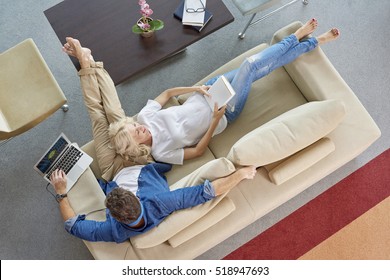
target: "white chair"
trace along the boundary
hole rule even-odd
[[[258,23],[284,8],[289,6],[298,1],[299,0],[293,0],[266,14],[260,18],[255,21],[253,21],[256,15],[256,14],[268,9],[277,4],[280,4],[281,0],[232,0],[236,7],[239,9],[243,16],[251,15],[250,19],[245,26],[242,32],[239,33],[239,38],[242,39],[245,37],[245,33],[248,28]],[[303,5],[307,5],[309,1],[307,0],[302,0]]]
[[[12,138],[34,127],[62,107],[63,111],[67,112],[66,98],[47,65],[32,39],[28,39],[12,47],[0,54],[0,146]]]

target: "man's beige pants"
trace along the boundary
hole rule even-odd
[[[98,163],[102,174],[102,178],[107,181],[112,180],[116,173],[126,165],[122,157],[116,153],[114,149],[110,147],[110,140],[108,134],[108,130],[109,124],[125,118],[125,114],[118,97],[115,86],[111,78],[103,66],[103,62],[94,62],[90,68],[81,69],[78,74],[80,76],[81,86],[83,93],[84,101],[88,111],[91,121],[93,133],[94,143],[96,151]]]

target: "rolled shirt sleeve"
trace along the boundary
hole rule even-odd
[[[74,217],[65,221],[65,227],[66,231],[75,236],[88,241],[103,241],[112,242],[112,241],[119,242],[115,238],[112,233],[110,218],[103,222],[90,220],[85,220],[86,215],[78,215]]]

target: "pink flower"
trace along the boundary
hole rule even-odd
[[[140,5],[140,12],[143,17],[148,17],[153,14],[153,10],[151,9],[150,8],[149,4],[147,4],[145,0],[139,0],[138,4]]]
[[[147,23],[145,23],[141,21],[141,23],[140,21],[137,25],[143,30],[149,30],[150,29],[150,25]]]
[[[151,16],[153,14],[153,10],[148,8],[144,8],[146,9],[141,9],[140,13],[141,13],[142,16],[147,17]]]

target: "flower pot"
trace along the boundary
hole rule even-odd
[[[154,20],[149,17],[145,17],[147,18],[141,17],[137,22],[132,28],[132,31],[137,34],[139,34],[143,37],[147,38],[153,36],[155,31],[163,28],[164,24],[161,20]],[[145,24],[150,25],[145,28]]]
[[[145,31],[139,34],[143,37],[146,38],[152,37],[154,34],[154,30],[148,30],[150,31]]]

